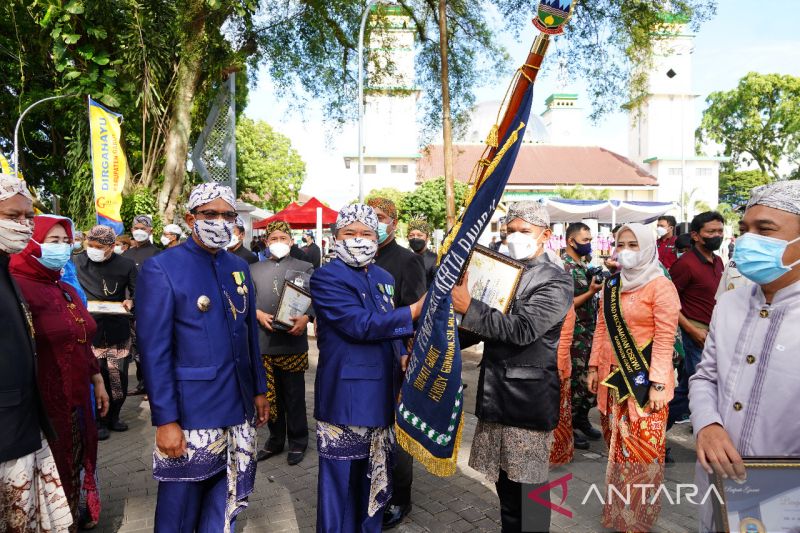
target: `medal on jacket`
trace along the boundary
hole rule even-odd
[[[198,309],[202,312],[206,312],[210,309],[211,302],[209,297],[205,295],[201,295],[197,300],[197,305]]]
[[[247,287],[244,283],[246,278],[244,272],[239,271],[231,273],[237,285],[237,293],[243,297],[243,305],[242,309],[237,309],[231,297],[223,287],[223,292],[227,298],[232,315],[235,321],[237,318],[238,314],[244,314],[247,309],[247,294],[248,292]]]
[[[244,272],[240,271],[231,273],[237,285],[237,293],[243,296],[247,294],[248,290],[245,284],[245,280],[246,280]]]

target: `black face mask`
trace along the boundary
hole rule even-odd
[[[421,252],[426,246],[426,240],[417,238],[412,238],[414,239],[409,239],[409,245],[412,250],[417,253]]]
[[[714,252],[718,250],[721,246],[723,238],[720,236],[715,237],[705,238],[703,240],[703,245],[704,249],[710,252]]]

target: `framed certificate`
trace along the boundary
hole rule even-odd
[[[126,315],[130,314],[124,306],[122,302],[101,301],[93,300],[89,300],[87,303],[87,310],[92,314],[103,314]]]
[[[746,481],[740,484],[730,479],[724,479],[716,474],[710,476],[722,500],[713,496],[709,499],[714,502],[714,531],[756,533],[800,531],[800,458],[770,457],[750,457],[743,459],[746,470]]]
[[[509,310],[515,294],[524,269],[524,264],[478,244],[471,252],[466,270],[468,277],[468,290],[473,298],[505,313]]]
[[[275,316],[273,320],[277,323],[288,328],[292,328],[294,324],[291,318],[306,314],[311,304],[311,294],[290,281],[286,279]]]

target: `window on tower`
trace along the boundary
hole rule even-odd
[[[681,176],[682,172],[682,171],[681,167],[670,167],[668,170],[668,175],[671,176]]]
[[[406,174],[408,173],[408,165],[391,165],[391,173]]]
[[[376,174],[377,172],[377,167],[374,163],[369,165],[364,165],[363,168],[363,173],[366,174]]]
[[[666,72],[667,77],[671,79],[672,78],[676,76],[677,74],[673,69],[669,69],[667,73]]]
[[[697,177],[708,177],[712,175],[712,169],[710,168],[695,168],[695,173]]]

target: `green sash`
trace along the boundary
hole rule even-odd
[[[619,395],[619,403],[625,400],[632,395],[638,406],[643,409],[647,402],[650,383],[648,378],[652,347],[651,341],[642,350],[638,347],[623,318],[620,299],[621,282],[619,273],[606,281],[604,289],[604,301],[603,312],[612,347],[617,360],[617,368],[601,383],[617,391]]]

